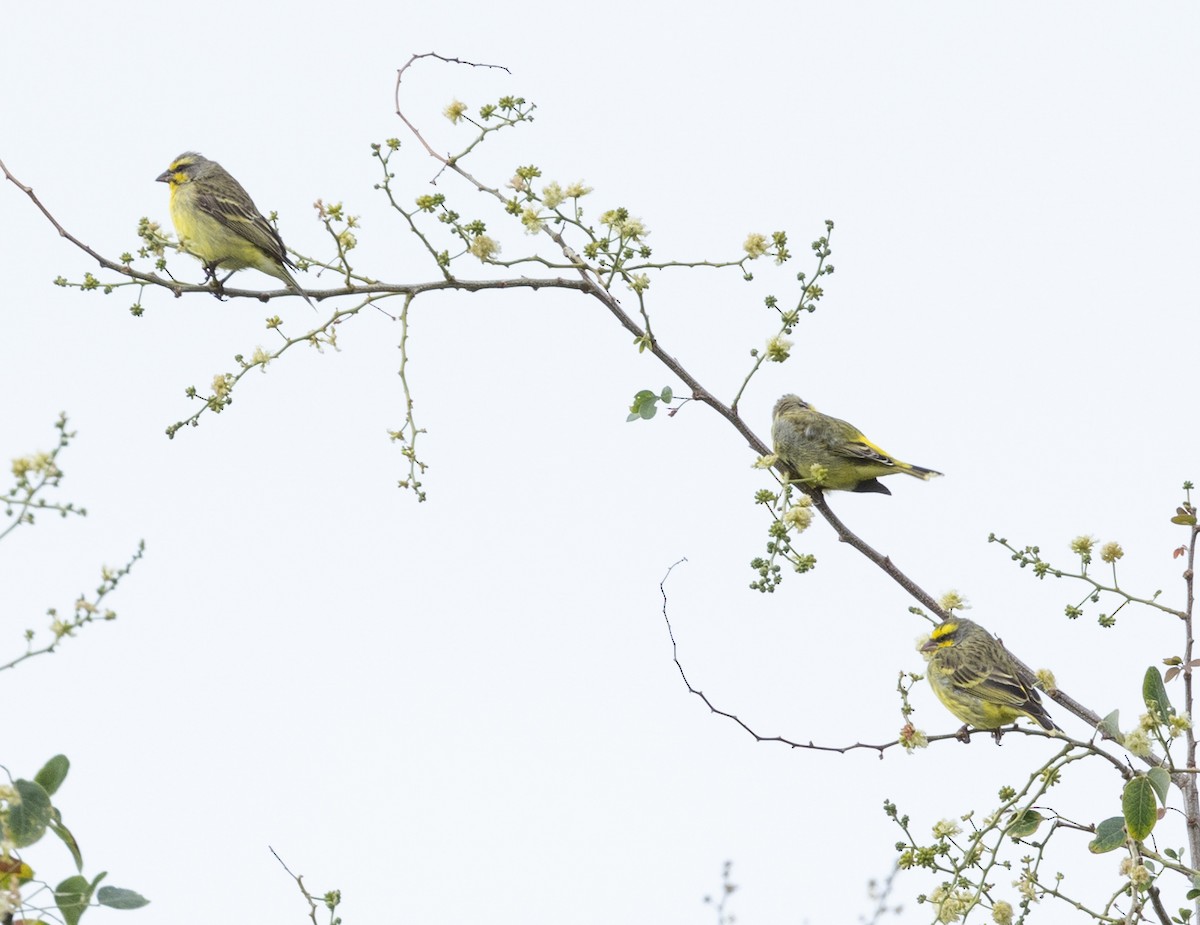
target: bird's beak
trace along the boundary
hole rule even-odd
[[[931,639],[923,644],[919,650],[921,653],[926,653],[934,651],[938,648],[938,643]]]
[[[156,182],[169,182],[173,173],[169,170],[162,172],[156,179]]]

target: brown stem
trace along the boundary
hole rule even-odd
[[[1182,781],[1177,781],[1183,796],[1186,825],[1191,863],[1194,868],[1200,865],[1200,792],[1194,772],[1196,768],[1196,738],[1194,729],[1190,727],[1186,730],[1187,756],[1186,768],[1189,772]],[[1200,534],[1200,525],[1193,525],[1189,543],[1187,567],[1184,574],[1186,591],[1186,602],[1184,623],[1186,635],[1183,669],[1185,703],[1189,718],[1193,719],[1193,676],[1194,628],[1193,623],[1195,586],[1194,575],[1197,539]],[[1194,903],[1195,912],[1200,916],[1200,897]]]

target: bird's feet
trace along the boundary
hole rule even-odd
[[[214,296],[221,301],[225,301],[224,284],[232,274],[228,274],[224,279],[218,279],[215,264],[204,264],[205,276],[205,282],[212,288]]]

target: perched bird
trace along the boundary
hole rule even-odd
[[[155,179],[170,186],[170,213],[183,249],[203,262],[210,277],[214,278],[217,270],[234,271],[250,267],[279,279],[316,307],[288,271],[296,266],[288,256],[279,233],[258,210],[248,193],[221,165],[194,152],[185,152],[174,159],[166,170]]]
[[[936,695],[952,714],[966,723],[959,735],[965,735],[967,726],[994,731],[998,742],[1000,727],[1015,722],[1020,716],[1027,716],[1046,730],[1059,730],[1046,711],[1036,689],[1025,684],[1011,655],[1002,643],[981,626],[969,620],[952,616],[935,628],[920,649],[928,661],[928,679]]]
[[[796,395],[788,394],[780,398],[774,407],[772,433],[775,454],[800,480],[824,489],[891,494],[888,488],[878,481],[878,477],[901,472],[926,480],[943,474],[934,470],[912,465],[896,459],[871,442],[855,427],[847,422],[821,413]]]

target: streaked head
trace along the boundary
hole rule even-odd
[[[185,152],[174,159],[165,171],[156,178],[156,182],[167,182],[172,189],[192,181],[205,172],[214,163],[195,152]]]
[[[776,404],[773,411],[773,418],[787,413],[811,409],[810,405],[794,394],[786,394],[779,399]]]

